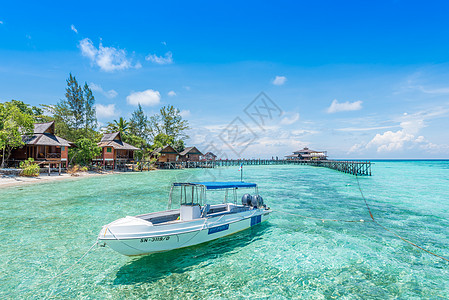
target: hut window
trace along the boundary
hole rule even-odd
[[[107,147],[107,152],[112,152],[112,148],[111,147]]]
[[[61,149],[61,151],[65,151],[65,146],[62,146]]]

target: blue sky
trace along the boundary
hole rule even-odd
[[[140,102],[148,114],[154,114],[162,105],[174,104],[190,122],[192,127],[188,144],[199,145],[202,151],[213,150],[223,157],[281,157],[305,146],[319,150],[327,150],[331,158],[449,158],[449,4],[444,1],[417,2],[413,1],[348,1],[342,2],[332,1],[220,2],[183,2],[179,1],[127,3],[117,2],[96,3],[79,1],[54,5],[50,2],[23,2],[18,5],[11,2],[0,5],[0,101],[19,100],[35,105],[55,103],[64,97],[65,81],[71,71],[79,81],[90,84],[96,98],[99,123],[104,124],[120,116],[128,117]],[[258,107],[262,110],[259,93],[263,91],[277,110],[266,111],[263,120],[252,114],[251,108]]]

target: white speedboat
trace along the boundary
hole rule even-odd
[[[263,199],[258,193],[257,185],[253,183],[237,182],[195,182],[191,183],[173,183],[170,192],[168,210],[135,216],[127,216],[104,226],[98,235],[98,241],[101,246],[107,245],[119,253],[130,256],[147,254],[166,251],[195,245],[206,242],[244,230],[267,220],[269,215],[272,211],[263,203]],[[224,199],[221,204],[207,204],[207,194],[216,194],[221,190],[224,195]],[[171,205],[177,197],[180,205],[180,209],[171,209]],[[254,189],[253,195],[246,193],[239,193],[241,189]],[[241,196],[241,204],[236,202]],[[232,197],[233,203],[229,202]]]

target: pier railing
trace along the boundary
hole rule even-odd
[[[371,176],[371,162],[367,161],[323,160],[291,160],[261,159],[233,159],[229,160],[203,161],[186,161],[160,162],[156,163],[157,168],[168,169],[195,168],[210,168],[231,166],[250,165],[308,165],[318,167],[324,167],[350,174],[360,176]]]

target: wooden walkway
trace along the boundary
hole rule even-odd
[[[170,162],[156,163],[156,167],[163,169],[201,168],[210,168],[231,166],[250,165],[308,165],[318,167],[324,167],[336,170],[341,172],[359,176],[371,176],[371,161],[346,161],[324,160],[313,160],[309,161],[299,160],[283,160],[261,159],[250,159],[248,160],[228,160],[206,161],[200,161],[196,162],[192,161],[186,162]]]

